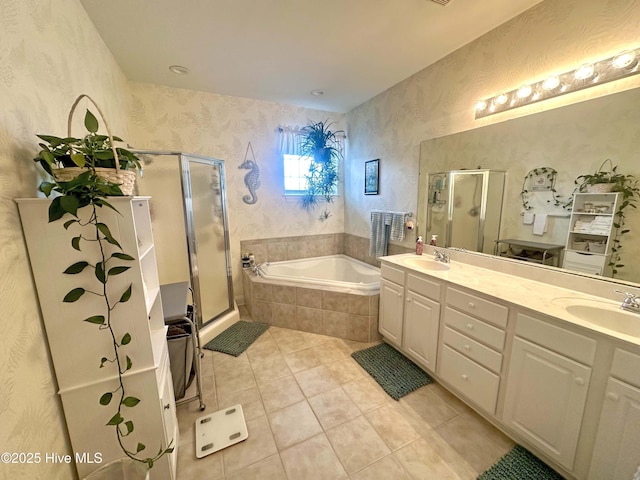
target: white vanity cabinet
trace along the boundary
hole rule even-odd
[[[640,356],[621,349],[616,349],[610,375],[607,382],[589,474],[588,480],[631,479],[640,465]]]
[[[508,308],[493,301],[453,287],[448,287],[446,294],[446,306],[444,314],[444,328],[442,336],[438,372],[442,379],[469,400],[491,415],[495,414],[498,395],[506,334],[505,329],[507,325]]]
[[[440,320],[440,305],[439,301],[441,288],[440,284],[413,273],[407,273],[407,281],[405,297],[403,340],[403,349],[410,354],[413,359],[425,368],[435,372],[439,324]]]
[[[387,342],[392,344],[423,368],[435,371],[438,336],[440,317],[440,298],[441,284],[424,276],[383,264],[381,270],[380,316],[379,323],[379,330]]]
[[[18,205],[56,377],[74,458],[91,458],[97,453],[102,455],[102,463],[76,462],[78,477],[84,478],[103,464],[125,456],[118,444],[114,428],[105,426],[117,409],[116,401],[104,406],[98,402],[104,393],[112,391],[114,400],[118,397],[118,375],[116,365],[107,361],[101,369],[101,357],[113,358],[113,341],[108,330],[83,320],[93,315],[104,314],[105,307],[99,296],[86,294],[76,302],[65,304],[62,300],[70,290],[79,286],[89,291],[100,289],[92,266],[75,275],[61,275],[66,268],[83,260],[95,265],[99,249],[96,241],[81,241],[81,251],[72,248],[71,239],[82,232],[76,223],[64,229],[64,220],[48,223],[48,209],[51,201],[46,199],[17,199]],[[128,395],[140,398],[140,403],[133,407],[122,407],[125,420],[133,420],[135,428],[130,438],[125,437],[123,442],[130,451],[136,451],[137,441],[147,446],[138,456],[154,457],[160,449],[172,445],[175,450],[154,463],[151,476],[154,480],[176,480],[178,431],[172,382],[150,217],[148,197],[109,197],[109,201],[120,213],[104,207],[99,210],[100,221],[106,224],[125,252],[134,257],[134,261],[111,263],[130,267],[128,271],[110,277],[108,284],[110,295],[117,298],[131,285],[131,299],[113,306],[111,319],[118,341],[128,332],[132,340],[121,347],[120,354],[129,358],[132,366],[122,377]],[[120,251],[105,243],[106,257]],[[84,221],[88,220],[89,208],[78,211]]]
[[[597,344],[596,340],[518,312],[516,320],[516,335],[513,342],[502,421],[508,426],[520,434],[563,467],[572,470],[581,428]]]
[[[404,281],[405,274],[403,270],[389,266],[383,264],[381,268],[381,282],[380,297],[379,320],[379,331],[384,338],[390,343],[399,348],[402,347],[404,303]]]

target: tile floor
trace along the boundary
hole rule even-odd
[[[178,479],[236,480],[261,479],[305,480],[370,479],[474,479],[510,449],[514,443],[436,383],[428,385],[404,397],[398,402],[389,397],[365,371],[350,357],[351,352],[371,345],[272,326],[238,358],[205,349],[202,364],[203,388],[207,410],[200,413],[197,400],[178,407],[180,435],[178,462]],[[200,459],[195,458],[194,421],[201,415],[241,403],[249,432],[248,440]]]

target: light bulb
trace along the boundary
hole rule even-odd
[[[637,63],[636,55],[635,52],[627,51],[623,51],[614,57],[612,61],[612,65],[616,68],[633,68]]]
[[[479,101],[478,101],[476,105],[476,110],[479,111],[484,111],[487,107],[487,102],[483,100]]]
[[[585,64],[581,66],[576,70],[574,75],[577,80],[582,80],[590,78],[594,74],[595,70],[593,64]]]
[[[497,96],[496,95],[495,101],[498,105],[502,105],[506,103],[508,100],[508,96],[505,94],[501,94]]]
[[[523,85],[518,89],[517,94],[518,98],[524,99],[530,96],[532,92],[532,87],[529,85]]]
[[[552,90],[558,87],[560,83],[559,77],[557,76],[552,76],[543,81],[543,88],[547,90]]]

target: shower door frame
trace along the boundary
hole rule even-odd
[[[234,310],[234,304],[229,231],[227,210],[226,185],[224,165],[224,161],[200,155],[176,151],[136,150],[131,149],[133,153],[144,155],[169,156],[177,157],[179,165],[185,227],[187,252],[193,299],[195,306],[194,310],[195,320],[200,328],[212,323],[226,314]],[[191,185],[189,181],[189,160],[199,163],[219,167],[223,225],[223,235],[225,248],[226,273],[228,296],[228,308],[205,322],[199,305],[202,305],[200,283],[198,271],[197,246],[194,224]]]

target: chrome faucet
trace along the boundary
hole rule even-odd
[[[620,308],[623,310],[638,314],[640,314],[640,297],[632,293],[619,290],[616,289],[615,292],[622,294],[627,296],[622,302]]]
[[[448,253],[441,250],[434,250],[435,261],[437,261],[445,263],[450,263],[450,257]]]
[[[263,267],[265,267],[269,265],[269,263],[268,262],[264,262],[262,263],[252,263],[250,267],[251,271],[256,275],[263,278],[264,274]]]

